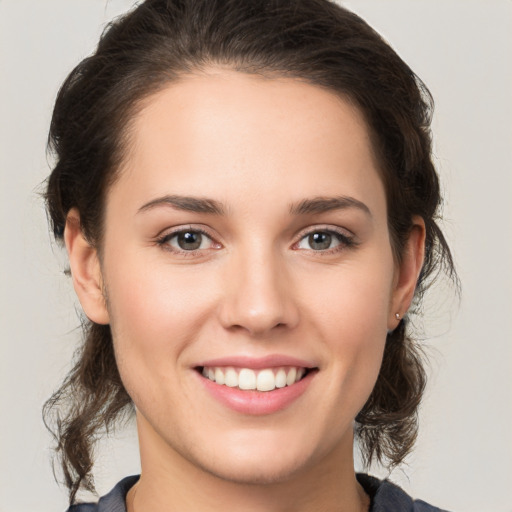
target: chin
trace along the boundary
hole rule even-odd
[[[196,461],[196,465],[200,466],[202,470],[219,479],[229,482],[245,485],[269,485],[283,483],[291,479],[303,469],[303,462],[297,460],[286,463],[283,461],[276,461],[275,453],[273,458],[262,461],[261,459],[249,461],[234,460],[212,461],[212,463],[207,463],[200,461]]]
[[[181,455],[194,465],[209,474],[224,481],[247,485],[266,485],[283,483],[314,466],[323,455],[321,447],[312,442],[311,435],[284,435],[281,431],[279,436],[274,432],[268,430],[263,432],[241,433],[230,432],[230,436],[220,436],[215,442],[194,444],[187,449],[182,444]],[[198,452],[197,446],[209,447]],[[312,451],[313,446],[318,448]]]

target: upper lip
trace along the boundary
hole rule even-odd
[[[262,357],[238,356],[232,356],[224,357],[202,361],[194,366],[199,367],[228,367],[228,366],[241,368],[258,369],[281,367],[285,366],[300,367],[310,369],[318,367],[314,362],[280,354],[273,354]]]

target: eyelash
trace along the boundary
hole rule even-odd
[[[205,230],[198,227],[193,227],[192,226],[185,228],[180,228],[174,231],[165,234],[157,238],[156,243],[160,246],[165,250],[169,251],[175,254],[186,257],[197,257],[197,253],[205,250],[184,250],[175,248],[170,246],[169,241],[175,237],[181,234],[186,233],[191,233],[200,234],[210,239],[212,243],[215,243],[212,236]]]
[[[318,227],[318,226],[313,229],[302,232],[298,241],[293,244],[295,248],[301,241],[310,236],[316,234],[327,234],[335,237],[339,241],[338,245],[332,248],[324,250],[304,249],[311,253],[320,256],[328,256],[354,247],[358,245],[358,243],[353,235],[348,235],[340,230],[333,229],[332,227]],[[296,250],[301,250],[297,248]]]
[[[317,255],[323,256],[337,253],[344,250],[354,247],[358,245],[354,236],[350,236],[343,232],[336,230],[331,227],[315,227],[317,228],[302,232],[298,241],[294,243],[292,247],[296,250],[301,250],[297,247],[300,242],[309,236],[319,233],[326,234],[333,236],[339,241],[339,244],[333,248],[324,250],[304,249]],[[212,236],[205,229],[190,226],[186,228],[181,228],[163,235],[156,239],[156,243],[164,249],[173,253],[186,257],[197,257],[198,253],[204,251],[205,249],[184,250],[170,247],[169,241],[181,234],[189,232],[202,235],[208,238],[212,244],[216,244]]]

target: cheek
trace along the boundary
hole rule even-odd
[[[108,305],[117,358],[120,367],[130,365],[130,372],[169,375],[164,366],[165,362],[174,361],[179,364],[179,359],[191,341],[195,339],[210,315],[213,300],[209,291],[213,289],[205,279],[204,273],[179,271],[147,260],[142,264],[135,259],[126,258],[123,262],[111,268],[107,275]]]
[[[319,325],[332,332],[344,333],[346,340],[353,340],[358,344],[371,340],[377,335],[386,335],[389,309],[391,302],[393,285],[392,280],[393,273],[392,264],[384,266],[390,270],[368,270],[372,268],[364,265],[348,265],[343,268],[335,269],[329,274],[325,275],[322,282],[317,278],[304,286],[303,296],[308,297],[309,307],[313,308],[316,312],[311,316],[317,319]]]
[[[348,267],[332,276],[322,298],[314,301],[315,313],[310,316],[316,320],[316,329],[321,332],[330,353],[331,381],[330,385],[333,395],[338,397],[339,402],[350,408],[355,416],[363,406],[371,392],[378,376],[387,335],[388,314],[392,291],[392,271],[369,271],[367,266],[360,269]],[[393,268],[392,261],[386,267]]]
[[[196,273],[174,272],[167,266],[147,264],[141,265],[127,259],[110,272],[108,286],[108,301],[116,360],[120,375],[126,390],[141,413],[154,419],[157,424],[168,425],[171,429],[171,410],[183,410],[183,384],[190,369],[186,366],[187,356],[211,315],[212,300],[203,276]],[[182,389],[181,393],[173,393],[177,389]]]

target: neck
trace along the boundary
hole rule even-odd
[[[369,507],[369,498],[356,480],[353,465],[352,436],[344,446],[339,447],[319,460],[283,479],[257,484],[227,480],[204,470],[191,462],[169,447],[155,432],[148,429],[148,424],[142,425],[139,417],[139,434],[141,449],[141,478],[127,496],[128,512],[214,512],[221,510],[243,510],[247,512],[283,512],[292,510],[296,512],[358,512],[367,511]]]

